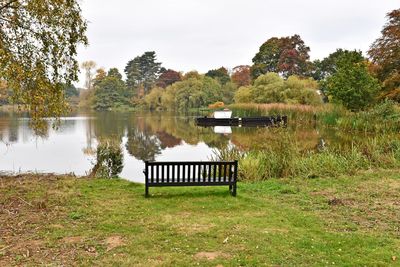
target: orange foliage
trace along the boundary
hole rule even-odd
[[[238,66],[233,69],[233,73],[231,78],[233,82],[239,86],[239,87],[244,86],[250,85],[251,81],[251,77],[250,66],[246,65],[242,65]]]
[[[221,108],[225,106],[224,102],[219,101],[217,102],[216,102],[212,104],[208,105],[208,108],[212,109],[216,109]]]

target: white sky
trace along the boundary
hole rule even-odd
[[[385,14],[400,7],[400,0],[246,0],[116,0],[110,1],[82,0],[81,5],[84,17],[89,21],[88,34],[90,45],[79,49],[78,61],[93,60],[100,66],[108,69],[116,66],[122,74],[127,62],[146,51],[156,51],[158,61],[162,62],[164,67],[184,72],[194,70],[202,72],[223,66],[230,68],[244,64],[249,64],[262,43],[274,36],[279,37],[299,34],[307,45],[311,48],[311,59],[324,58],[338,48],[367,50],[370,44],[378,37],[383,26],[386,21]],[[81,72],[81,81],[79,85],[83,85],[84,77]]]

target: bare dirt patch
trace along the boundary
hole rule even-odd
[[[352,205],[354,201],[353,199],[344,198],[332,197],[334,198],[329,198],[327,202],[329,206],[343,206]]]
[[[214,260],[217,258],[229,258],[231,257],[230,254],[225,253],[221,252],[200,252],[196,254],[193,256],[197,259],[199,259]]]
[[[106,251],[109,251],[115,248],[125,245],[125,244],[121,236],[111,236],[107,238],[106,237],[105,243],[107,247]]]
[[[84,240],[84,238],[79,236],[74,236],[72,237],[66,237],[62,239],[61,240],[62,243],[69,244],[73,244],[82,243]]]

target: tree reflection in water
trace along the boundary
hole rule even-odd
[[[148,160],[149,161],[154,161],[156,156],[161,154],[161,142],[156,136],[150,135],[135,128],[136,129],[128,130],[128,140],[126,144],[126,148],[129,153],[136,158],[144,161]]]
[[[232,128],[232,135],[215,134],[212,127],[206,128],[196,127],[193,116],[187,116],[162,112],[84,112],[77,112],[62,122],[57,132],[68,138],[69,133],[83,132],[85,139],[85,145],[81,148],[84,155],[93,155],[99,139],[112,139],[120,143],[132,157],[142,160],[155,160],[164,150],[183,145],[197,145],[203,142],[207,147],[221,149],[231,144],[243,150],[262,149],[266,146],[271,146],[280,142],[280,134],[273,129],[259,128]],[[3,143],[15,143],[22,141],[30,142],[36,133],[29,128],[29,121],[18,114],[6,113],[0,113],[0,138]],[[305,151],[316,146],[320,137],[330,143],[338,143],[342,140],[350,142],[346,139],[353,139],[357,137],[342,136],[340,131],[335,131],[335,137],[330,130],[320,126],[318,130],[309,127],[301,128],[294,128],[288,127],[292,138],[300,144],[300,149]],[[53,134],[51,127],[41,134],[42,138]]]

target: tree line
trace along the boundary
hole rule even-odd
[[[299,35],[284,37],[272,37],[262,44],[252,60],[252,66],[240,65],[230,70],[224,67],[210,70],[203,74],[193,71],[186,73],[164,68],[158,60],[155,51],[149,51],[128,61],[124,70],[126,79],[122,81],[122,76],[117,69],[112,69],[106,74],[104,70],[98,69],[94,78],[90,80],[91,75],[87,74],[86,88],[93,88],[90,105],[97,109],[113,109],[121,107],[136,107],[152,109],[183,110],[208,106],[216,102],[231,103],[294,103],[316,105],[328,100],[339,103],[354,111],[361,110],[382,99],[389,99],[400,102],[400,55],[398,42],[400,41],[400,10],[395,10],[387,14],[388,20],[382,31],[382,35],[370,46],[366,56],[361,51],[338,49],[322,60],[310,60],[310,49]],[[94,69],[87,69],[88,61],[81,66],[89,73]]]
[[[210,70],[203,75],[195,71],[186,73],[166,68],[158,61],[154,51],[148,51],[128,61],[124,69],[125,79],[117,69],[113,67],[109,70],[97,69],[94,61],[84,62],[81,66],[86,76],[86,91],[81,91],[78,105],[91,107],[101,110],[125,108],[174,109],[180,110],[205,106],[221,101],[228,104],[234,102],[247,102],[266,103],[273,102],[315,104],[320,103],[324,94],[329,101],[340,103],[351,110],[361,110],[382,99],[390,99],[400,103],[400,8],[387,13],[387,20],[378,39],[372,43],[366,55],[356,50],[338,49],[322,60],[310,60],[310,49],[299,35],[271,38],[261,45],[258,52],[253,57],[251,66],[240,65],[230,70],[224,67]],[[0,32],[0,104],[7,103],[11,97],[14,103],[27,105],[34,119],[46,116],[60,116],[66,109],[65,98],[77,98],[77,90],[70,84],[77,79],[78,63],[75,59],[78,45],[88,43],[86,36],[87,23],[82,16],[79,4],[76,0],[22,1],[7,1],[0,5],[0,19],[3,26]]]

